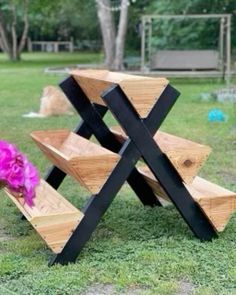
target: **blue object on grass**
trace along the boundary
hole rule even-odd
[[[209,111],[208,114],[208,121],[212,122],[216,122],[217,121],[221,122],[226,120],[226,117],[224,113],[219,109],[213,109]]]

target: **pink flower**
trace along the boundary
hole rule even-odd
[[[4,180],[3,181],[7,180],[8,175],[11,164],[12,159],[17,155],[17,150],[15,146],[4,141],[0,141],[0,153],[1,151],[0,158],[0,179]]]
[[[25,179],[23,191],[23,195],[25,198],[26,203],[30,206],[34,205],[33,204],[33,199],[35,196],[35,188],[39,183],[39,175],[37,170],[30,162],[26,161],[25,164],[25,168],[24,173]]]
[[[7,188],[13,192],[24,196],[25,201],[29,206],[33,206],[33,199],[35,196],[35,189],[39,182],[39,175],[36,168],[28,161],[25,155],[21,154],[19,150],[14,145],[9,143],[5,141],[0,141],[0,183],[4,184]]]

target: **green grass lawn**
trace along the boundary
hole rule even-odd
[[[182,282],[188,282],[194,286],[193,294],[198,295],[229,294],[236,295],[236,216],[232,217],[225,231],[213,242],[200,243],[193,235],[173,206],[166,208],[144,208],[131,191],[128,186],[124,186],[103,218],[95,232],[75,264],[47,268],[47,261],[52,253],[27,222],[21,221],[19,212],[3,193],[0,194],[0,223],[12,239],[0,241],[0,294],[83,294],[88,286],[105,285],[113,285],[116,291],[125,294],[132,294],[137,289],[142,294],[177,294]],[[22,118],[21,115],[30,111],[37,111],[39,107],[39,99],[43,87],[50,84],[56,85],[65,77],[58,75],[44,74],[44,67],[93,62],[100,62],[102,57],[98,54],[76,54],[24,54],[21,63],[8,63],[3,55],[0,55],[0,72],[1,138],[16,143],[29,158],[39,169],[42,176],[50,165],[31,140],[29,134],[32,130],[45,129],[74,128],[78,121],[78,115],[70,117],[65,116],[42,119],[32,119]],[[199,97],[201,92],[210,92],[224,86],[217,80],[188,80],[172,80],[172,84],[181,92],[181,96],[163,125],[162,130],[212,146],[213,151],[200,175],[229,189],[236,191],[236,120],[236,108],[231,104],[221,104],[214,102],[200,102]],[[89,194],[79,187],[76,182],[68,177],[58,191],[81,209]],[[220,108],[229,116],[226,123],[208,123],[207,118],[208,111],[213,108]],[[115,121],[109,114],[105,119],[111,126]]]

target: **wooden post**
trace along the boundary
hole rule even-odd
[[[55,42],[53,43],[54,45],[54,52],[58,53],[59,45],[58,47],[59,43],[58,45],[59,42]]]
[[[224,55],[224,31],[225,19],[223,16],[220,20],[220,26],[219,43],[219,49],[220,61],[220,65],[219,65],[222,72],[222,79],[224,79],[225,73]]]
[[[28,41],[27,44],[28,52],[32,52],[32,43],[30,38],[28,38],[27,41]]]
[[[229,15],[227,16],[226,29],[226,82],[228,88],[230,84],[231,72],[231,15]]]
[[[144,71],[145,65],[145,29],[146,23],[145,18],[142,18],[142,22],[141,29],[142,30],[141,35],[141,71]]]
[[[74,52],[74,38],[72,37],[71,36],[69,46],[69,50],[71,53]]]
[[[150,18],[148,22],[148,56],[149,64],[149,68],[150,70],[150,66],[152,51],[151,53],[152,47],[152,43],[151,45],[152,39],[152,19]]]

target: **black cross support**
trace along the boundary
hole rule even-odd
[[[124,93],[119,86],[115,84],[109,89],[103,93],[102,98],[127,134],[128,138],[124,143],[120,143],[106,125],[102,119],[108,108],[91,103],[77,82],[71,77],[63,81],[60,85],[66,95],[81,117],[82,121],[78,126],[75,131],[79,135],[89,139],[93,134],[100,144],[104,147],[120,155],[120,159],[100,191],[96,195],[92,195],[83,210],[84,216],[61,252],[53,257],[49,264],[50,265],[57,263],[66,264],[70,262],[74,262],[95,229],[103,215],[109,207],[114,198],[126,180],[144,205],[156,206],[160,204],[153,192],[143,177],[134,166],[142,156],[153,173],[165,191],[185,220],[195,235],[202,240],[210,240],[216,236],[215,230],[206,217],[194,201],[184,186],[180,177],[175,169],[162,152],[153,139],[153,136],[159,128],[180,94],[174,88],[168,85],[154,105],[147,118],[141,119],[132,105]],[[56,167],[52,167],[46,177],[46,181],[57,189],[63,180],[66,174]]]
[[[157,143],[152,138],[153,125],[151,125],[153,121],[151,117],[152,113],[145,120],[141,120],[133,107],[122,90],[119,86],[114,86],[101,96],[102,97],[120,124],[126,132],[131,140],[135,143],[136,147],[140,152],[145,161],[160,184],[175,206],[182,216],[197,238],[204,240],[210,240],[217,236],[214,228],[211,224],[208,219],[193,199],[185,187],[179,175],[171,163],[161,151]],[[157,107],[158,103],[153,107]]]

